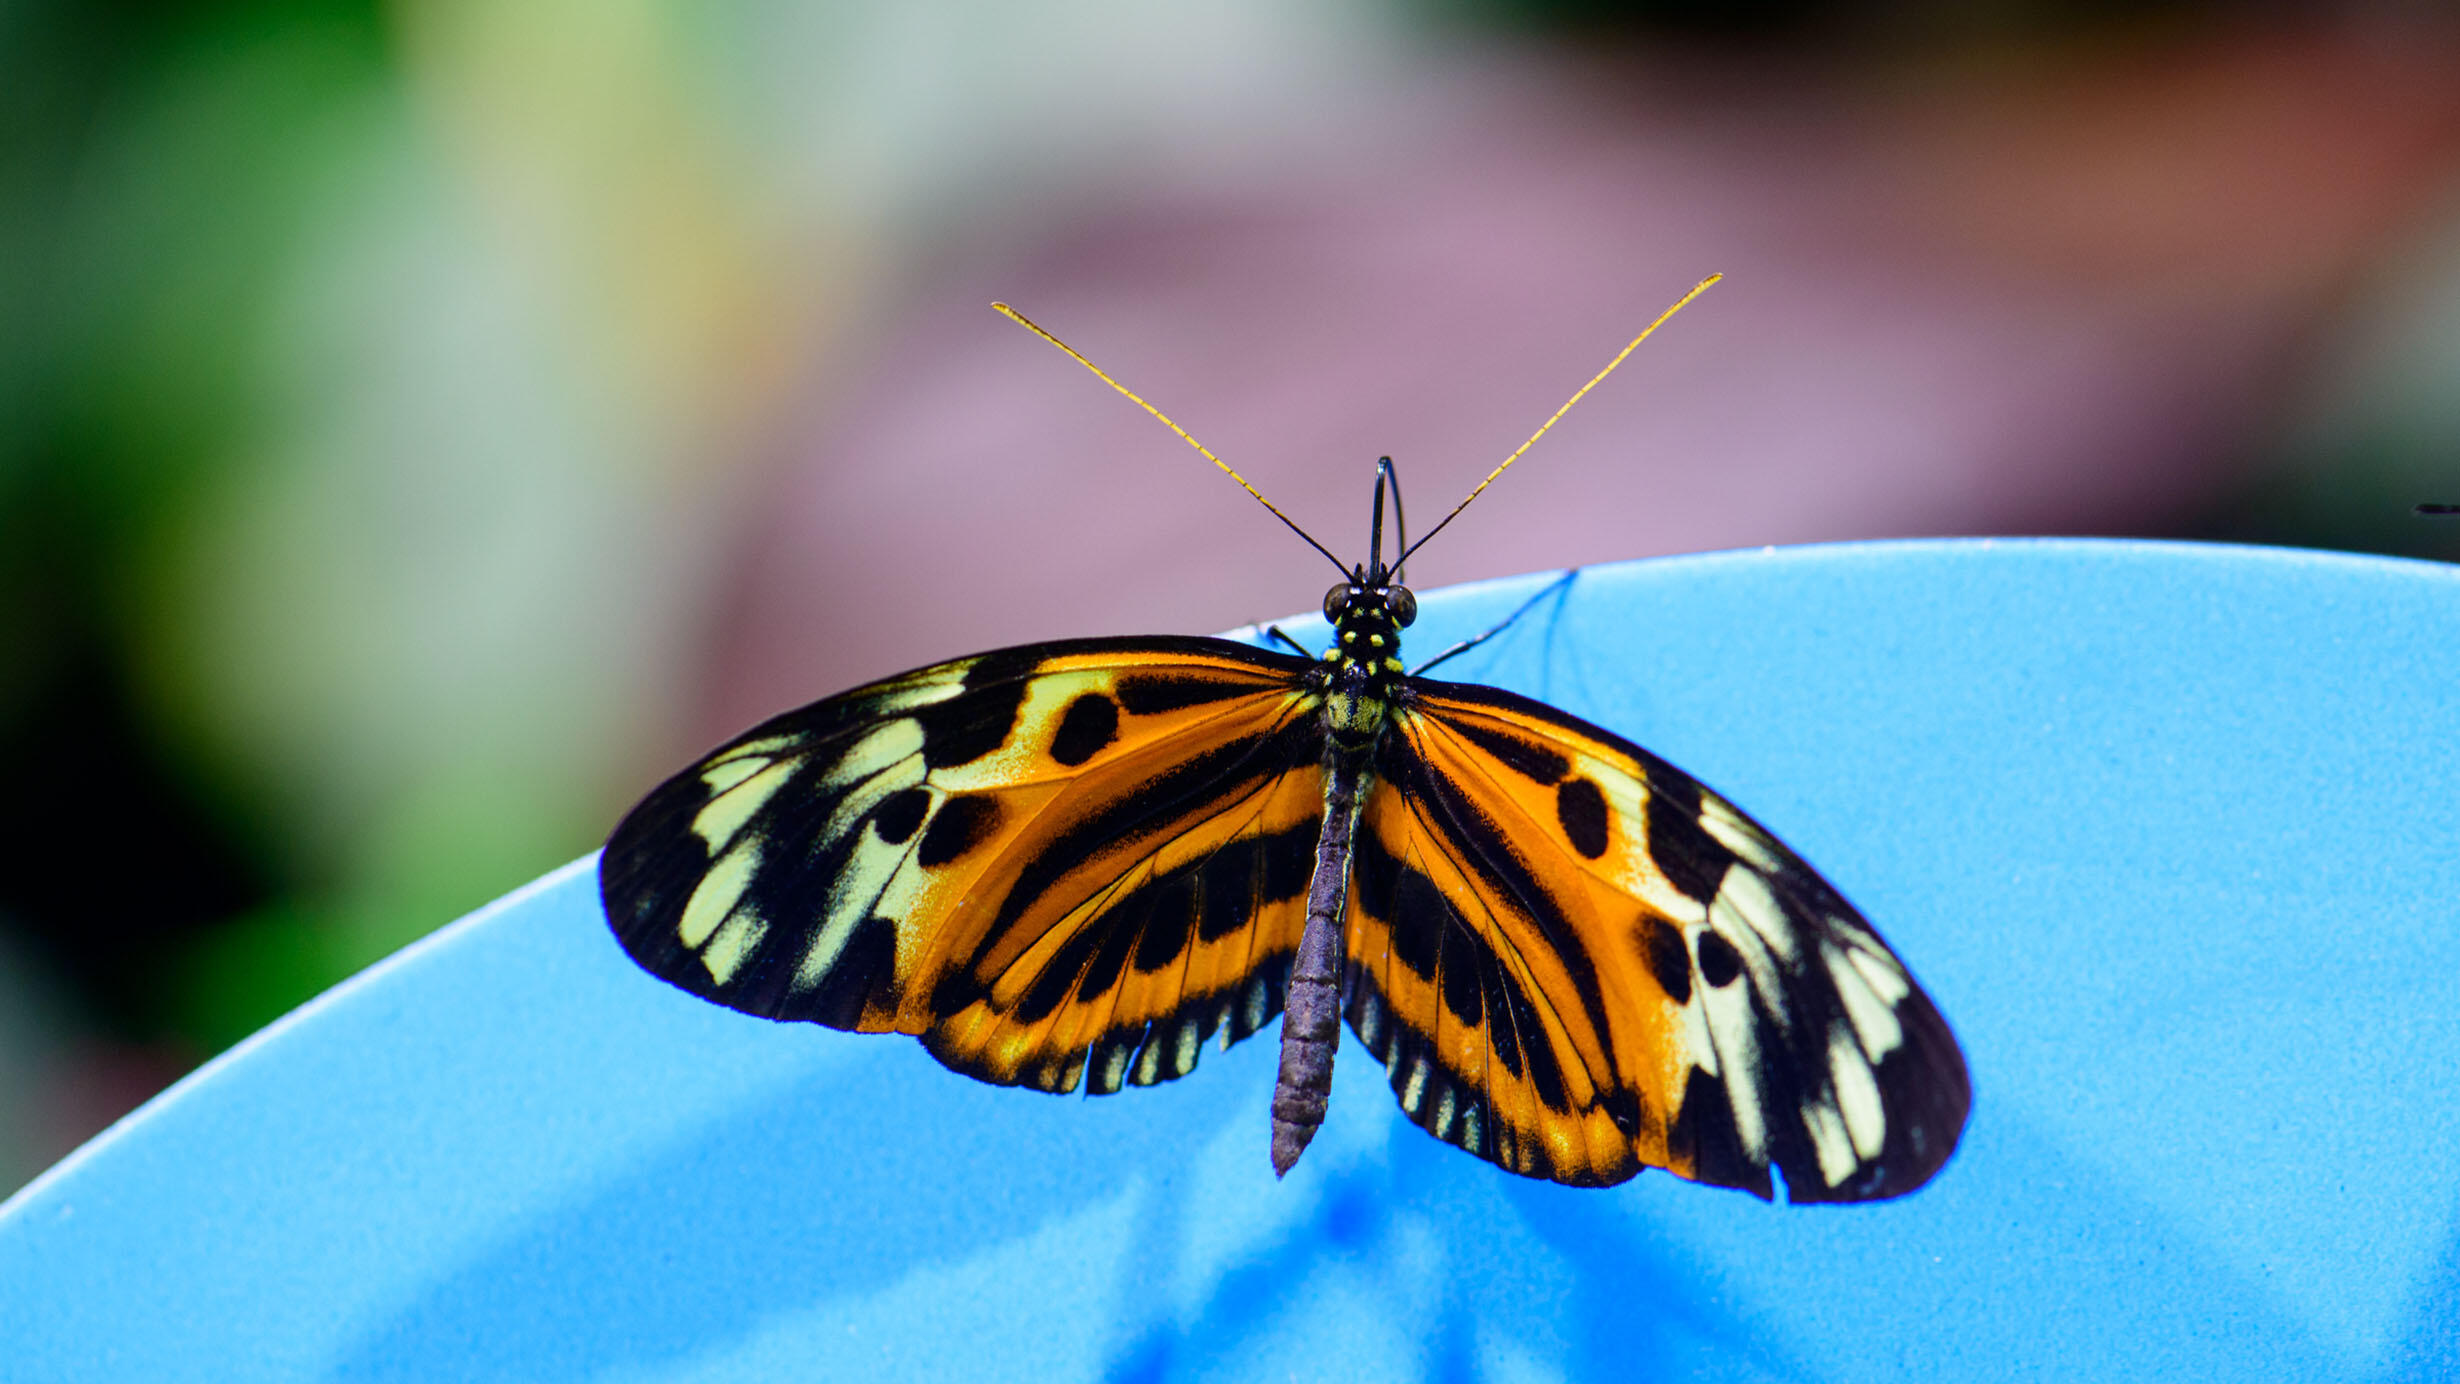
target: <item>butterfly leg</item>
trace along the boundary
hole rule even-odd
[[[1305,923],[1286,992],[1277,1082],[1272,1103],[1271,1157],[1277,1176],[1286,1175],[1304,1151],[1324,1119],[1341,1019],[1341,978],[1345,968],[1344,916],[1351,873],[1352,843],[1363,797],[1362,776],[1356,766],[1334,763],[1327,781],[1325,818],[1309,888]]]
[[[1287,634],[1277,624],[1264,627],[1264,634],[1286,646],[1301,657],[1313,658],[1315,655],[1303,645]]]
[[[1428,669],[1484,643],[1510,626],[1541,601],[1567,587],[1578,574],[1578,567],[1564,570],[1561,576],[1535,593],[1494,626],[1475,636],[1452,645],[1412,670],[1411,677],[1423,675]]]

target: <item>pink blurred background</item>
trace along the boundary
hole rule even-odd
[[[2423,7],[1924,6],[1473,3],[1081,5],[549,3],[71,5],[52,0],[1,20],[0,246],[0,765],[13,785],[0,850],[0,1184],[16,1183],[201,1058],[428,929],[592,847],[634,794],[746,721],[881,673],[982,647],[1078,633],[1216,630],[1312,606],[1328,575],[1303,547],[1174,437],[987,306],[1010,300],[1173,415],[1339,553],[1360,547],[1373,458],[1390,452],[1430,523],[1652,317],[1706,272],[1726,273],[1420,557],[1417,585],[1716,547],[1906,535],[2073,532],[2208,537],[2460,556],[2460,528],[2409,513],[2460,488],[2460,30]]]

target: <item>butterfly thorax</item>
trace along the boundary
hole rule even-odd
[[[1357,751],[1369,747],[1380,736],[1406,675],[1400,656],[1400,629],[1415,619],[1415,596],[1403,585],[1361,579],[1336,586],[1327,593],[1323,610],[1334,623],[1334,643],[1324,651],[1316,673],[1325,694],[1323,715],[1335,749]]]

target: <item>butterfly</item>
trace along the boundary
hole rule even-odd
[[[1334,639],[1320,654],[1178,635],[1076,639],[1004,649],[923,667],[787,712],[745,732],[653,790],[615,828],[601,859],[601,893],[615,936],[641,967],[695,995],[765,1018],[915,1035],[948,1068],[995,1084],[1105,1094],[1189,1076],[1209,1039],[1226,1048],[1281,1020],[1269,1155],[1286,1174],[1321,1124],[1343,1023],[1385,1068],[1404,1114],[1431,1135],[1516,1173],[1574,1185],[1609,1186],[1653,1166],[1690,1180],[1803,1202],[1885,1199],[1922,1186],[1955,1149],[1971,1098],[1962,1054],[1941,1014],[1878,934],[1825,880],[1745,813],[1640,746],[1526,696],[1423,675],[1485,634],[1406,672],[1399,649],[1417,603],[1403,576],[1411,545],[1389,457],[1378,462],[1367,560],[1346,566],[1322,603]],[[1010,312],[1199,448],[1192,437],[1049,334]],[[1388,494],[1399,541],[1387,566],[1382,533]]]

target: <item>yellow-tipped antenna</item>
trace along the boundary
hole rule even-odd
[[[1084,356],[1051,333],[1005,303],[993,302],[994,309],[1032,332],[1071,357],[1116,391],[1141,408],[1209,460],[1295,533],[1347,575],[1350,569],[1261,494],[1252,484],[1156,407],[1114,379]]]
[[[1402,553],[1395,570],[1415,551],[1443,529],[1498,477],[1534,445],[1558,421],[1593,388],[1609,376],[1644,341],[1669,319],[1722,278],[1722,274],[1710,274],[1649,324],[1602,369],[1577,391],[1518,448],[1492,471],[1436,525]]]

